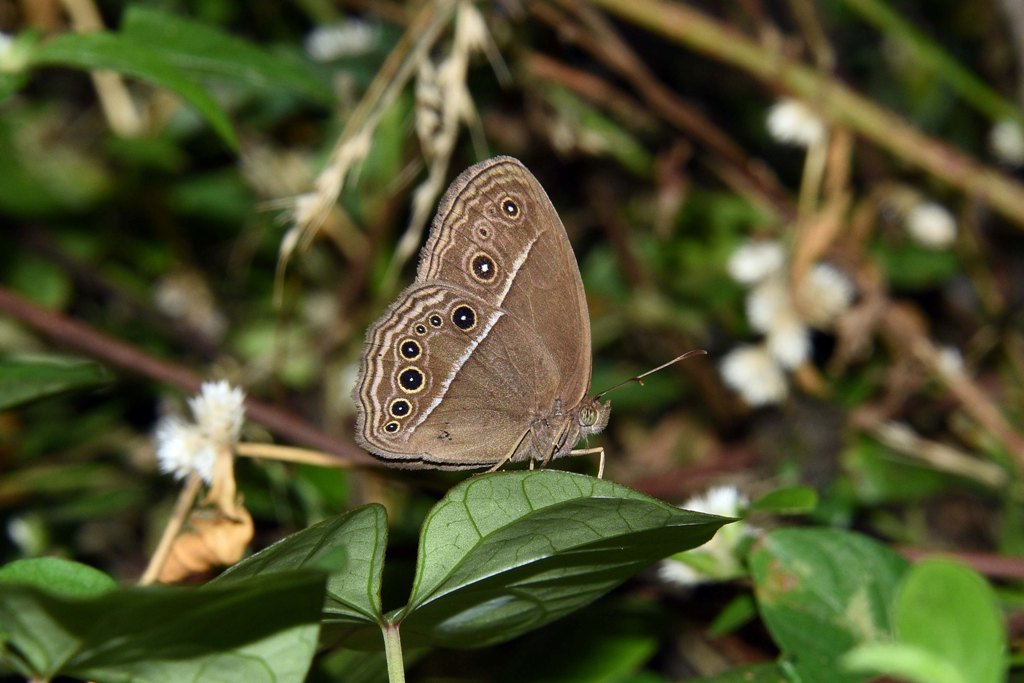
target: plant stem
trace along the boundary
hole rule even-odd
[[[193,473],[188,478],[179,495],[173,512],[166,526],[156,549],[153,554],[145,571],[139,581],[139,585],[150,585],[157,580],[183,524],[191,509],[202,482],[201,478]]]
[[[936,43],[932,41],[901,17],[882,0],[846,0],[846,4],[879,29],[908,49],[921,64],[932,74],[943,81],[954,90],[967,102],[994,121],[1005,118],[1021,120],[1020,110],[993,90]]]
[[[398,624],[390,623],[386,623],[382,628],[385,647],[385,653],[387,664],[389,683],[405,683],[404,665],[399,628]]]
[[[633,0],[626,2],[611,0],[594,0],[594,4],[704,55],[739,68],[772,88],[783,87],[798,97],[814,104],[821,113],[835,124],[844,125],[905,161],[986,202],[1019,227],[1024,228],[1024,185],[941,142],[924,134],[894,113],[883,108],[831,77],[763,46],[712,17],[681,3],[670,3],[663,0]]]
[[[335,456],[318,451],[295,447],[282,446],[277,444],[246,442],[239,442],[235,448],[236,455],[259,459],[275,460],[323,467],[340,468],[350,468],[352,464]]]

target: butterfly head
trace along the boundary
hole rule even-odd
[[[604,402],[595,398],[584,402],[577,410],[577,422],[579,426],[581,437],[585,437],[590,435],[599,433],[606,427],[609,420],[611,407],[609,402]]]

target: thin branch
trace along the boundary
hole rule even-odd
[[[913,311],[897,304],[889,304],[882,320],[883,331],[890,339],[891,343],[909,351],[915,359],[926,367],[935,377],[941,381],[967,412],[1005,447],[1011,456],[1015,471],[1019,474],[1024,472],[1024,439],[1011,425],[988,395],[969,377],[964,372],[947,370],[938,349],[925,333],[923,326]]]
[[[984,575],[993,578],[1016,580],[1024,579],[1024,558],[987,553],[904,547],[897,547],[898,552],[909,560],[915,562],[928,558],[944,557],[954,559],[969,566]]]
[[[348,468],[353,464],[340,460],[334,456],[317,451],[274,444],[249,442],[239,442],[235,448],[236,455],[258,459],[264,459],[323,467],[340,468]]]
[[[967,478],[997,490],[1004,488],[1009,480],[1007,472],[1004,468],[992,462],[978,458],[946,444],[926,439],[917,434],[907,424],[891,421],[878,421],[861,425],[865,431],[880,442],[900,453],[918,461],[935,470]]]
[[[60,345],[71,348],[119,368],[175,386],[187,393],[198,393],[203,378],[191,370],[153,357],[133,346],[97,331],[60,313],[46,310],[0,286],[0,310],[32,327]],[[354,463],[365,465],[380,464],[355,445],[326,434],[293,414],[250,398],[246,400],[246,415],[285,439],[335,454]]]
[[[116,134],[126,137],[136,137],[142,134],[144,124],[132,100],[121,74],[111,70],[92,70],[90,74],[105,117],[111,128]],[[72,21],[75,31],[79,33],[91,33],[105,30],[101,17],[93,0],[63,0],[63,4]]]
[[[166,562],[175,541],[187,517],[191,510],[202,483],[202,479],[194,473],[187,478],[175,504],[174,510],[165,527],[163,533],[146,569],[139,581],[139,585],[149,585],[155,582]]]
[[[771,51],[706,14],[680,3],[670,3],[663,0],[593,0],[611,12],[705,55],[741,69],[770,88],[784,87],[800,98],[813,103],[821,113],[835,124],[849,126],[852,130],[892,153],[908,164],[916,166],[958,188],[967,194],[983,199],[1009,220],[1024,228],[1024,185],[953,148],[924,134],[894,113],[882,108],[845,85],[803,64]]]
[[[658,80],[643,61],[617,33],[612,25],[602,15],[578,0],[559,0],[561,4],[579,16],[589,30],[572,32],[571,38],[580,46],[634,87],[654,113],[673,126],[686,133],[719,156],[719,164],[711,163],[713,169],[724,165],[727,173],[723,174],[723,180],[729,176],[742,178],[744,186],[756,190],[762,201],[783,217],[791,218],[796,214],[786,192],[782,189],[771,170],[762,163],[754,160],[720,127]],[[531,3],[531,10],[537,17],[558,28],[563,28],[565,22],[544,3]]]

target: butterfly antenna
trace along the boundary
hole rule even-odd
[[[604,395],[635,381],[643,387],[643,378],[670,366],[678,362],[697,355],[707,355],[707,351],[703,349],[695,349],[686,352],[671,360],[657,367],[619,383],[603,391],[596,395],[595,399],[601,399]]]

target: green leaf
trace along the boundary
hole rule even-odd
[[[65,597],[89,597],[99,595],[117,588],[116,582],[103,572],[86,565],[61,558],[51,557],[16,560],[0,568],[0,584],[34,586]]]
[[[748,511],[767,512],[778,514],[802,514],[813,512],[818,502],[818,494],[813,488],[805,486],[795,486],[773,491],[756,500],[749,506]]]
[[[841,660],[842,666],[849,670],[869,674],[884,674],[915,683],[972,683],[972,679],[965,679],[950,662],[941,657],[936,657],[935,653],[923,648],[903,643],[868,643],[850,650]]]
[[[964,681],[975,683],[994,683],[1005,680],[1005,632],[992,588],[979,574],[967,567],[949,560],[931,559],[920,562],[912,568],[905,579],[895,603],[894,618],[897,635],[900,641],[927,650],[935,659],[948,661]]]
[[[899,554],[861,535],[843,531],[819,529],[782,529],[766,536],[750,557],[752,576],[755,582],[755,593],[763,620],[777,643],[804,680],[859,681],[864,678],[854,674],[843,675],[835,670],[839,657],[856,645],[891,637],[892,632],[889,611],[898,583],[907,563]]]
[[[735,597],[722,609],[708,628],[708,635],[713,638],[728,634],[733,632],[755,619],[757,615],[756,603],[751,595],[746,592]]]
[[[430,512],[422,529],[416,575],[409,605],[392,619],[401,622],[403,642],[423,641],[455,647],[477,647],[503,641],[552,621],[586,605],[658,559],[702,544],[731,519],[682,510],[617,484],[582,475],[548,470],[527,472],[506,472],[476,476],[454,487]]]
[[[255,576],[311,568],[329,573],[323,615],[325,623],[334,627],[376,625],[382,620],[380,594],[381,576],[387,539],[387,521],[385,508],[378,504],[370,504],[321,522],[289,536],[231,567],[210,584],[226,583]]]
[[[65,392],[111,382],[113,377],[105,367],[91,361],[81,359],[53,356],[18,356],[0,360],[0,410],[5,410],[35,400]]]
[[[900,245],[888,245],[884,248],[872,249],[872,255],[884,270],[888,280],[894,289],[918,290],[936,286],[952,277],[961,270],[962,264],[952,250],[942,251],[931,250],[911,243]]]
[[[325,577],[318,574],[277,574],[232,584],[198,588],[147,587],[110,591],[87,598],[72,598],[33,586],[5,585],[0,592],[0,633],[4,634],[0,659],[30,678],[49,680],[59,674],[107,682],[144,681],[148,683],[208,680],[282,681],[303,679],[315,652]]]
[[[842,456],[843,466],[850,472],[850,477],[859,499],[868,504],[890,503],[922,500],[943,490],[957,480],[952,475],[935,470],[894,451],[883,444],[867,437],[856,438]]]
[[[203,115],[220,137],[235,151],[238,147],[238,142],[228,117],[211,96],[186,73],[169,61],[157,47],[123,36],[105,32],[86,34],[65,34],[48,41],[36,48],[29,62],[34,66],[59,65],[91,70],[108,69],[136,77],[172,91],[179,95]]]
[[[207,24],[144,6],[134,5],[127,10],[121,28],[123,35],[138,42],[154,46],[165,60],[183,70],[234,79],[272,90],[288,90],[318,102],[329,105],[334,99],[330,85],[318,76],[306,62],[286,54],[274,54],[254,44],[219,30]]]

